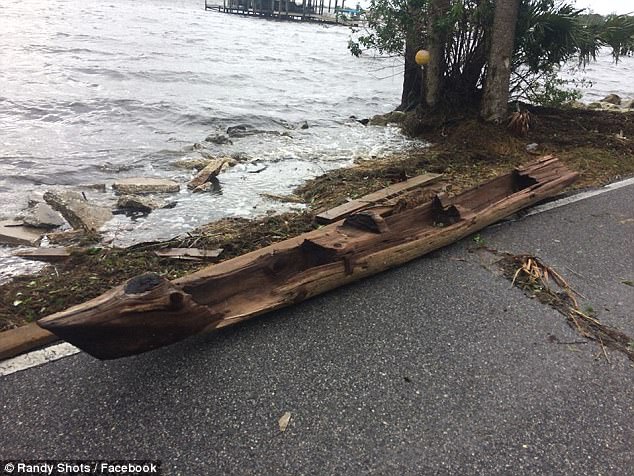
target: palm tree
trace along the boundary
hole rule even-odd
[[[515,35],[518,18],[520,0],[498,0],[496,3],[489,57],[483,97],[481,105],[481,116],[487,121],[500,122],[506,118],[507,113],[512,62],[515,40]]]

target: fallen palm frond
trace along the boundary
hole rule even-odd
[[[517,111],[511,114],[507,126],[510,131],[516,135],[521,136],[527,135],[530,128],[533,122],[532,115],[526,110],[524,111]]]
[[[576,296],[584,297],[572,288],[558,272],[543,263],[539,258],[529,255],[510,255],[502,260],[502,266],[507,277],[511,280],[512,284],[522,289],[527,293],[538,298],[541,302],[552,306],[565,316],[569,324],[582,336],[597,342],[603,347],[606,346],[624,353],[634,362],[634,340],[620,331],[602,323],[589,312],[580,311]]]

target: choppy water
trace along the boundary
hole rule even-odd
[[[235,124],[272,132],[235,139],[233,145],[208,145],[208,152],[217,155],[244,153],[268,167],[261,174],[248,173],[250,165],[240,165],[220,176],[221,193],[192,195],[184,190],[173,198],[179,202],[175,209],[157,211],[136,222],[119,215],[108,227],[120,244],[174,236],[197,225],[224,216],[247,216],[282,207],[261,197],[260,193],[285,194],[305,179],[350,163],[356,158],[378,156],[414,145],[392,128],[365,127],[350,118],[352,114],[360,118],[391,110],[400,101],[401,67],[397,61],[352,57],[346,49],[349,31],[342,27],[268,21],[203,11],[203,0],[46,0],[2,0],[0,10],[0,218],[11,218],[26,206],[28,195],[56,187],[71,188],[81,184],[108,183],[126,176],[160,176],[186,183],[192,173],[173,168],[172,161],[198,155],[190,146]],[[588,93],[589,101],[612,91],[632,97],[632,60],[626,58],[618,71],[604,58],[585,74],[595,81],[595,89]],[[7,256],[7,249],[0,251],[0,281],[25,263]],[[108,202],[113,195],[88,192],[91,199]],[[306,120],[310,128],[298,128]]]
[[[89,183],[108,183],[125,176],[160,176],[186,182],[192,174],[170,166],[174,160],[198,155],[190,147],[210,135],[239,124],[279,134],[259,134],[234,140],[233,145],[208,146],[209,154],[245,153],[269,167],[261,174],[248,173],[248,166],[241,165],[220,176],[221,194],[178,194],[176,209],[156,212],[135,223],[120,215],[110,225],[120,243],[169,237],[221,216],[248,215],[280,208],[280,204],[263,199],[259,193],[286,193],[305,179],[351,162],[354,158],[380,155],[410,145],[394,128],[366,128],[350,118],[351,114],[361,118],[392,109],[398,102],[401,82],[398,63],[352,58],[346,48],[348,30],[342,27],[266,21],[204,11],[202,0],[82,0],[48,0],[45,4],[32,0],[4,0],[0,5],[0,182],[1,218],[11,218],[25,206],[30,192]],[[107,198],[90,192],[89,197],[101,201]],[[310,128],[298,128],[306,120]]]

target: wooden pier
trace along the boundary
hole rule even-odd
[[[283,20],[315,22],[329,24],[337,24],[347,26],[360,26],[365,22],[362,10],[358,8],[352,9],[344,7],[346,0],[302,0],[299,4],[297,0],[223,0],[221,5],[218,0],[205,0],[205,10],[213,10],[223,13],[235,14]]]

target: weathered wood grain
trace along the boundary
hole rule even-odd
[[[351,214],[362,210],[368,207],[397,196],[405,192],[424,186],[438,182],[442,178],[442,174],[423,174],[395,184],[380,190],[343,204],[319,214],[316,217],[317,222],[321,224],[328,224],[342,219]]]
[[[376,207],[319,229],[206,268],[171,282],[152,274],[140,276],[96,299],[42,319],[40,325],[98,358],[114,358],[142,352],[178,341],[189,335],[221,328],[303,300],[404,263],[460,239],[520,210],[557,193],[575,180],[577,174],[568,170],[554,158],[546,157],[453,198],[441,195],[422,205],[399,212],[390,207]]]

